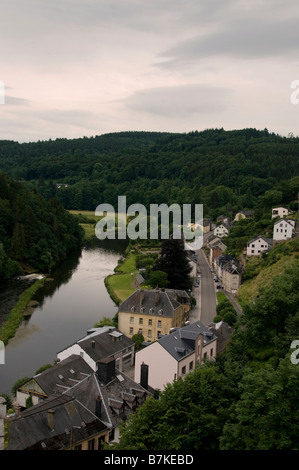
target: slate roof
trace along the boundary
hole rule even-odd
[[[92,412],[76,399],[68,395],[64,394],[62,395],[53,395],[34,406],[20,413],[20,415],[11,419],[9,429],[9,438],[7,450],[62,450],[70,445],[71,442],[75,443],[89,438],[107,429],[103,422]],[[54,426],[52,430],[47,423],[47,415],[49,410],[54,410]]]
[[[120,312],[128,312],[155,315],[165,317],[172,317],[175,310],[180,307],[181,303],[175,299],[175,291],[170,289],[157,289],[153,290],[147,289],[141,289],[136,291],[120,304],[119,309]]]
[[[81,356],[75,355],[71,355],[71,356],[58,363],[50,368],[35,376],[33,378],[47,396],[51,395],[57,390],[61,391],[65,389],[73,386],[76,382],[80,381],[85,377],[92,372],[91,368]]]
[[[210,328],[206,326],[200,321],[197,321],[182,328],[174,328],[171,333],[160,338],[158,342],[162,347],[178,361],[189,355],[194,352],[195,348],[195,341],[201,333],[204,337],[204,345],[216,339],[216,336],[212,333]]]
[[[90,330],[90,334],[79,340],[75,344],[77,343],[94,361],[97,361],[115,354],[134,345],[133,341],[127,337],[121,332],[117,328],[110,326],[106,326],[108,327],[97,328]]]
[[[247,246],[253,242],[254,242],[258,239],[262,239],[268,243],[271,248],[273,244],[273,240],[271,238],[267,238],[263,236],[259,235],[257,236],[256,236],[248,242],[247,241]]]
[[[225,347],[229,338],[233,332],[234,331],[232,327],[227,323],[223,321],[219,321],[221,322],[213,323],[209,324],[209,326],[217,338],[217,342],[216,351],[217,354],[225,350]]]
[[[65,392],[65,394],[74,396],[90,410],[94,409],[96,399],[99,399],[101,406],[101,410],[98,416],[109,429],[117,428],[125,418],[126,420],[130,414],[135,411],[136,407],[140,406],[151,393],[125,374],[117,369],[115,369],[115,373],[112,379],[107,383],[103,383],[95,372],[71,389]]]

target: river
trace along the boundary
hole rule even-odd
[[[85,246],[80,253],[74,254],[56,270],[37,293],[34,298],[38,303],[31,316],[24,319],[17,330],[15,335],[4,348],[4,364],[0,364],[0,393],[6,393],[11,395],[11,387],[15,382],[24,377],[32,377],[41,366],[54,362],[57,352],[81,338],[91,328],[104,317],[112,318],[117,311],[117,307],[111,299],[105,287],[104,280],[107,275],[112,274],[117,263],[125,248],[119,241],[101,241],[95,238]],[[8,303],[10,299],[2,294],[2,298]],[[11,288],[7,288],[10,293]]]

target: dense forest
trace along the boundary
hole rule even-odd
[[[148,208],[151,203],[204,204],[204,217],[216,218],[219,214],[224,213],[229,216],[241,209],[264,208],[287,203],[297,196],[299,180],[298,174],[299,164],[299,138],[289,137],[282,137],[264,130],[248,129],[229,131],[221,129],[212,129],[181,134],[146,132],[125,132],[78,139],[60,139],[21,144],[13,141],[0,141],[0,169],[18,180],[24,180],[47,199],[57,197],[65,209],[84,210],[95,210],[98,205],[104,202],[111,204],[116,208],[118,195],[127,196],[127,205],[135,203],[143,204]],[[69,186],[57,188],[56,183],[62,183]]]
[[[43,272],[48,272],[67,257],[68,253],[81,247],[83,232],[77,220],[64,209],[57,198],[47,201],[39,194],[28,190],[24,183],[17,182],[4,174],[0,173],[0,282],[17,274],[33,270],[39,270]]]

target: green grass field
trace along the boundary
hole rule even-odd
[[[293,265],[299,261],[295,253],[290,255],[284,256],[275,263],[262,269],[258,275],[252,279],[245,281],[240,287],[238,293],[238,299],[240,303],[244,303],[251,302],[253,298],[257,296],[260,288],[269,287],[274,277],[281,275],[289,267]]]
[[[109,293],[112,299],[118,304],[124,300],[132,294],[136,289],[135,278],[139,271],[136,268],[136,259],[134,254],[131,252],[127,259],[115,269],[115,274],[111,275],[106,278],[106,286]]]

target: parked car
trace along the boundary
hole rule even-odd
[[[218,284],[217,287],[217,289],[221,289],[221,285]]]

